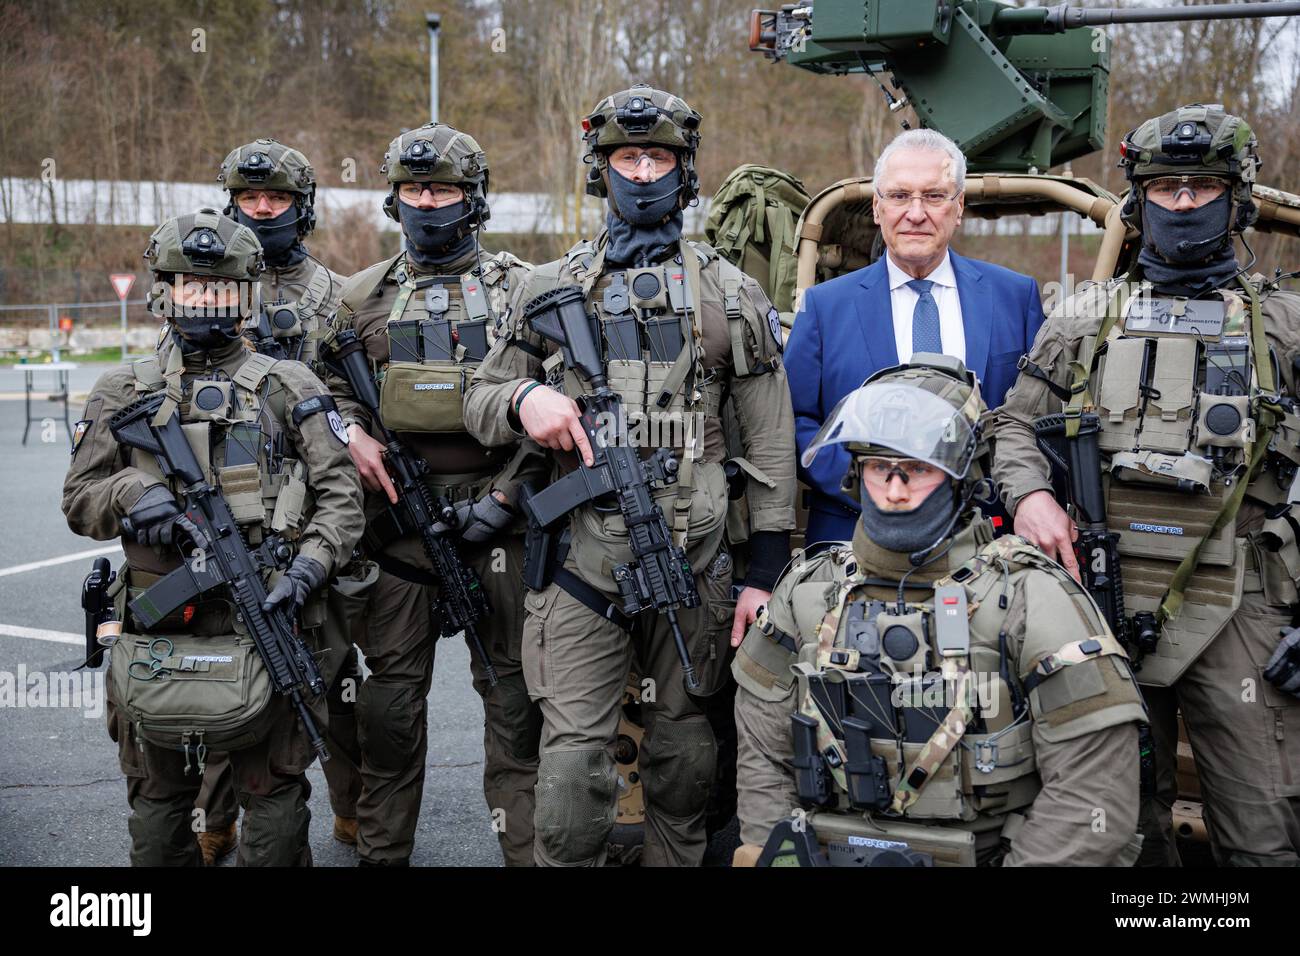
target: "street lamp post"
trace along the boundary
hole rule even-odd
[[[429,61],[430,113],[430,122],[437,123],[439,114],[438,105],[438,57],[439,35],[441,19],[440,14],[427,11],[425,18],[429,33],[429,41],[430,57]]]

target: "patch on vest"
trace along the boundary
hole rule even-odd
[[[454,382],[436,382],[434,383],[416,383],[412,385],[414,391],[429,391],[452,390],[456,387]]]
[[[778,310],[771,306],[768,311],[767,316],[768,326],[774,341],[779,351],[783,352],[783,346],[782,328]]]
[[[1129,526],[1130,531],[1177,536],[1183,536],[1185,532],[1183,528],[1176,526],[1161,525],[1137,522],[1131,522]]]
[[[339,440],[342,445],[347,446],[349,442],[346,428],[342,420],[337,411],[331,410],[326,413],[326,419],[330,430],[334,437]]]
[[[75,457],[80,445],[94,420],[82,420],[75,423],[72,439],[71,455]]]

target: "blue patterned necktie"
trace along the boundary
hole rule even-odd
[[[942,344],[938,306],[930,291],[933,285],[932,280],[914,279],[906,284],[917,293],[918,297],[913,314],[912,347],[913,352],[942,353]]]

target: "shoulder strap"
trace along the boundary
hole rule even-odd
[[[308,282],[303,296],[299,303],[300,311],[305,311],[313,315],[327,303],[331,286],[333,281],[328,269],[320,263],[313,260],[315,267],[312,277]]]
[[[149,356],[132,362],[132,370],[135,382],[136,391],[147,392],[155,391],[164,386],[164,377],[157,356]]]
[[[256,392],[261,383],[276,363],[276,359],[261,353],[251,353],[247,359],[240,367],[231,378],[232,382],[251,392]]]
[[[402,256],[401,252],[378,265],[371,267],[374,271],[372,275],[349,290],[341,297],[340,305],[352,313],[356,313],[364,302],[380,285],[387,277]]]

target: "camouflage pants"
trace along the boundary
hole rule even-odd
[[[641,670],[644,731],[639,763],[646,807],[643,865],[699,866],[706,846],[705,815],[715,772],[716,746],[702,697],[717,691],[726,681],[726,653],[735,605],[730,599],[730,562],[721,577],[697,575],[702,606],[679,610],[679,619],[701,686],[696,695],[685,690],[680,662],[666,620],[651,614],[642,615],[631,634],[592,611],[556,584],[528,596],[522,662],[529,694],[541,705],[543,722],[537,792],[535,857],[539,865],[578,866],[603,864],[617,809],[618,783],[614,754],[622,698],[633,653]]]
[[[1261,674],[1278,641],[1280,630],[1290,624],[1289,612],[1269,606],[1259,592],[1248,592],[1231,620],[1173,688],[1143,688],[1151,714],[1159,771],[1156,799],[1143,813],[1143,862],[1177,863],[1171,830],[1171,807],[1176,795],[1177,709],[1181,709],[1204,797],[1204,816],[1214,857],[1220,866],[1271,865],[1300,866],[1300,700],[1277,691]]]
[[[427,743],[427,706],[435,649],[430,605],[433,590],[381,571],[356,636],[370,673],[357,695],[357,719],[361,753],[361,793],[357,803],[359,853],[364,862],[394,865],[410,861],[425,780]],[[465,554],[479,573],[493,611],[480,628],[480,635],[498,673],[499,683],[490,690],[479,659],[470,653],[474,687],[484,701],[484,788],[490,819],[508,866],[531,863],[533,803],[540,716],[524,688],[519,648],[523,616],[521,573],[522,541],[517,537]],[[409,565],[426,565],[419,544],[405,539],[388,551]]]
[[[230,774],[246,817],[236,859],[237,865],[286,866],[312,864],[308,838],[310,785],[304,773],[315,756],[286,698],[277,695],[270,705],[281,712],[266,739],[252,747],[229,754]],[[194,756],[158,746],[140,738],[110,692],[106,711],[109,734],[118,745],[120,766],[127,779],[127,793],[132,812],[129,822],[132,845],[130,857],[133,866],[202,866],[202,860],[195,837],[194,806],[203,780]],[[323,706],[313,706],[314,713],[323,724]]]

